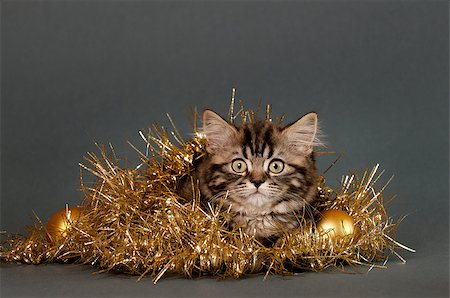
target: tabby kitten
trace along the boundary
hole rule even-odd
[[[307,114],[295,122],[284,127],[278,126],[269,121],[257,121],[237,126],[229,123],[211,110],[206,110],[203,114],[203,133],[207,142],[205,155],[196,167],[196,175],[199,180],[202,199],[209,202],[222,204],[225,209],[229,208],[233,216],[229,224],[233,227],[240,227],[248,234],[255,235],[257,239],[266,239],[279,236],[283,232],[297,227],[299,223],[298,218],[304,215],[305,211],[310,211],[309,206],[317,197],[317,177],[313,147],[319,144],[317,137],[318,126],[316,113]]]

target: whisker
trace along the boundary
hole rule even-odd
[[[226,196],[227,192],[228,191],[223,191],[219,192],[216,194],[212,196],[207,200],[210,202],[212,202],[218,199],[219,197]]]
[[[308,207],[313,211],[319,212],[319,210],[317,208],[310,204],[312,203],[309,202],[305,202]]]
[[[313,212],[310,207],[312,206],[310,205],[305,205],[303,209],[305,209],[311,220],[314,221],[314,216]]]

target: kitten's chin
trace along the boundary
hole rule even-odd
[[[259,192],[257,192],[248,196],[246,200],[248,203],[249,204],[255,207],[265,207],[265,206],[270,204],[271,200],[270,197],[267,196]]]

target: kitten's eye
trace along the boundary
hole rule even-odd
[[[232,166],[233,171],[235,171],[237,173],[242,173],[246,171],[247,169],[247,165],[245,161],[241,159],[237,159],[233,161],[231,166]]]
[[[284,168],[284,162],[280,160],[274,160],[270,162],[269,167],[268,167],[270,172],[277,174],[282,172]]]

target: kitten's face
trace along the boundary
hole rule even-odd
[[[236,212],[250,214],[288,213],[301,208],[311,200],[315,190],[316,173],[312,152],[317,126],[317,116],[313,113],[307,115],[291,125],[284,128],[278,127],[268,121],[260,121],[237,127],[230,124],[211,111],[205,111],[204,116],[204,131],[207,141],[207,148],[208,156],[201,166],[200,180],[203,194],[210,200],[219,200]]]

